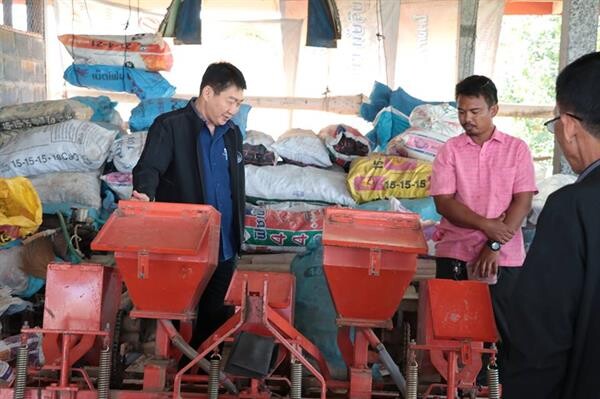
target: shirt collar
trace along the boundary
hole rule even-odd
[[[498,130],[495,126],[492,135],[488,141],[492,140],[497,141],[501,143],[504,143],[506,135]],[[473,141],[471,137],[470,137],[465,133],[461,134],[462,139],[460,143],[460,144],[464,146],[467,145],[478,145]]]
[[[189,105],[193,110],[197,117],[202,120],[202,121],[206,126],[206,120],[202,114],[199,111],[195,105],[195,100],[196,102],[197,97],[192,97],[192,98],[189,103]]]
[[[583,180],[593,171],[600,166],[600,159],[598,159],[587,167],[586,168],[578,177],[576,181],[576,183],[577,183]]]
[[[193,110],[196,115],[204,124],[205,125],[207,125],[207,122],[203,115],[201,114],[195,105],[195,100],[198,98],[193,96],[189,103],[189,105]],[[233,123],[231,119],[230,119],[223,125],[215,126],[215,130],[218,128],[225,127],[228,129],[233,127]]]

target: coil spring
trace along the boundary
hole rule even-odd
[[[302,385],[302,364],[296,361],[292,361],[291,366],[291,380],[290,399],[301,399]]]
[[[219,379],[221,358],[219,355],[215,355],[210,359],[210,364],[208,384],[208,399],[217,399],[219,395]]]
[[[100,352],[99,368],[98,373],[97,385],[98,395],[98,399],[108,399],[109,395],[111,368],[112,351],[109,345]]]
[[[418,364],[416,361],[416,356],[414,352],[415,351],[411,351],[410,359],[408,364],[406,368],[407,368],[407,375],[406,382],[407,386],[406,395],[406,399],[417,399],[418,375]]]
[[[17,352],[15,370],[15,380],[13,398],[16,399],[23,399],[25,395],[25,388],[27,376],[28,356],[28,345],[23,345],[18,348]]]
[[[489,393],[489,399],[500,399],[500,395],[499,372],[497,366],[491,364],[487,366],[487,378]]]

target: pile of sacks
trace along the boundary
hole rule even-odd
[[[249,131],[244,142],[243,153],[246,166],[246,190],[247,200],[243,249],[250,252],[303,252],[308,245],[317,241],[322,234],[324,208],[331,205],[350,206],[357,205],[346,186],[348,167],[353,160],[370,153],[370,142],[355,129],[345,125],[333,125],[324,128],[317,135],[314,131],[299,129],[291,129],[275,140],[267,134],[255,131]]]
[[[381,122],[387,127],[390,139],[384,148],[378,148],[379,152],[371,152],[371,147],[378,146],[355,129],[344,125],[328,126],[316,134],[312,131],[293,129],[285,133],[276,140],[264,133],[249,131],[244,144],[244,158],[246,165],[246,193],[250,204],[247,205],[244,249],[248,251],[269,252],[301,252],[321,235],[324,206],[336,205],[372,210],[415,212],[420,214],[428,240],[433,233],[435,225],[440,219],[429,191],[433,160],[441,146],[450,138],[462,132],[456,109],[448,104],[424,104],[414,108],[405,124],[390,123],[387,112],[398,113],[394,110],[382,109],[375,119],[375,128],[382,132]]]
[[[168,44],[157,34],[144,33],[132,35],[75,35],[71,34],[59,36],[60,41],[73,58],[73,64],[66,69],[63,76],[66,81],[75,86],[118,92],[128,92],[134,94],[142,100],[150,98],[163,97],[171,97],[175,92],[175,88],[157,71],[169,71],[173,63],[173,58]]]
[[[99,209],[101,205],[100,175],[114,141],[120,130],[119,126],[107,123],[108,119],[98,122],[93,121],[97,113],[104,113],[106,118],[121,119],[115,112],[104,112],[101,107],[92,108],[89,104],[114,104],[105,98],[84,98],[86,103],[72,99],[47,101],[4,107],[0,109],[0,178],[8,178],[22,176],[28,177],[36,190],[47,214],[74,207],[81,207]]]
[[[12,294],[26,298],[32,295],[44,284],[46,265],[56,259],[56,248],[51,240],[56,232],[52,230],[37,231],[43,221],[43,214],[54,214],[59,212],[68,216],[73,208],[85,208],[97,211],[90,216],[98,216],[102,201],[100,177],[115,139],[120,134],[122,121],[112,102],[106,97],[78,97],[73,99],[45,101],[8,106],[0,108],[0,190],[3,194],[0,199],[0,284],[8,290],[0,292],[0,313],[4,311],[10,312],[15,306],[21,311],[25,305]]]

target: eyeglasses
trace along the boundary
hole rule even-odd
[[[555,126],[556,122],[560,119],[560,114],[552,119],[547,121],[543,124],[550,133],[553,134],[555,133]],[[571,113],[566,112],[565,114],[579,121],[583,121],[583,119]]]

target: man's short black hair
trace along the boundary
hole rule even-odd
[[[218,63],[213,63],[208,66],[202,78],[200,89],[201,93],[205,86],[210,86],[215,92],[217,94],[233,85],[243,90],[246,90],[246,81],[241,71],[231,63],[225,62],[216,62]]]
[[[473,75],[464,79],[457,84],[455,88],[455,99],[458,99],[459,95],[470,97],[483,97],[488,105],[490,107],[498,103],[497,90],[495,85],[492,80],[487,77],[479,75]]]
[[[600,139],[600,52],[594,52],[583,56],[565,67],[558,76],[556,82],[556,102],[561,112],[569,112],[581,118],[583,125],[589,133]]]

